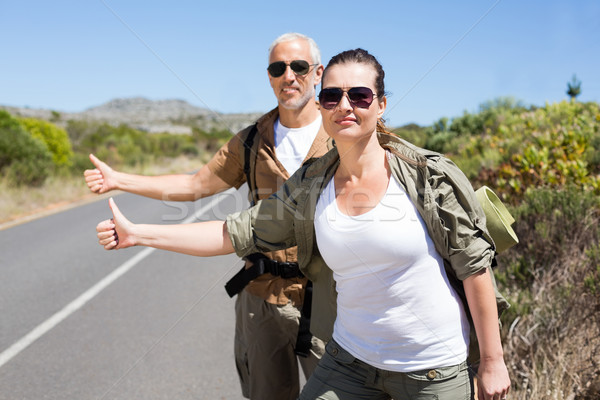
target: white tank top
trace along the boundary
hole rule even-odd
[[[337,206],[333,178],[318,200],[314,222],[318,247],[323,259],[333,271],[337,292],[337,318],[335,322],[333,337],[339,344],[357,358],[380,369],[403,372],[460,364],[467,358],[469,327],[461,301],[449,283],[440,257],[418,212],[401,186],[392,175],[386,194],[375,208],[358,216],[349,216],[342,213]]]
[[[319,113],[318,119],[306,126],[298,128],[289,128],[281,125],[278,117],[274,124],[276,157],[285,168],[287,172],[291,175],[301,166],[317,135],[321,125],[322,118]]]

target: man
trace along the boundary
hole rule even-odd
[[[320,113],[315,98],[315,87],[320,83],[323,71],[318,47],[312,39],[298,33],[288,33],[277,38],[269,48],[268,78],[278,102],[278,107],[259,118],[256,124],[242,130],[219,150],[212,160],[194,175],[142,176],[117,172],[91,154],[90,158],[97,169],[84,171],[87,184],[93,192],[101,193],[117,189],[161,200],[190,201],[209,196],[233,187],[238,188],[248,180],[251,199],[256,200],[268,197],[306,160],[323,155],[327,150],[327,135],[322,127]],[[307,333],[306,320],[300,318],[308,280],[300,274],[296,262],[296,247],[266,254],[254,254],[246,260],[246,270],[240,272],[228,285],[228,293],[237,293],[235,345],[236,365],[245,397],[252,399],[296,399],[299,393],[298,359],[307,378],[313,370],[324,350],[323,342]]]

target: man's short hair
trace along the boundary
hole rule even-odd
[[[268,55],[269,58],[275,46],[281,43],[295,40],[300,39],[304,40],[308,42],[312,59],[312,63],[321,64],[321,56],[319,48],[316,43],[313,39],[305,35],[299,33],[292,32],[286,33],[280,36],[273,41],[269,48]]]

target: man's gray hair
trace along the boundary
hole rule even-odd
[[[268,55],[269,58],[275,46],[281,43],[300,39],[308,42],[312,59],[312,63],[321,64],[321,56],[320,51],[315,41],[311,38],[305,35],[298,33],[293,32],[289,33],[286,33],[280,36],[273,41],[269,48]]]

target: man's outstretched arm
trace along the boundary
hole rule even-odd
[[[178,201],[193,201],[230,189],[230,185],[211,172],[207,166],[202,167],[198,172],[192,175],[188,174],[182,174],[151,176],[138,175],[125,173],[113,170],[110,166],[90,153],[89,158],[96,168],[84,170],[84,177],[89,188],[92,192],[100,194],[115,190],[120,190],[159,200]]]

